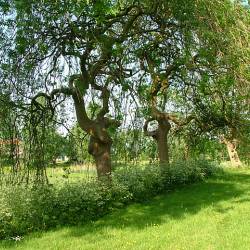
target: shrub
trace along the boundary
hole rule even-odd
[[[179,161],[171,164],[167,167],[160,167],[155,165],[147,166],[143,168],[137,167],[124,167],[116,170],[112,177],[112,184],[108,185],[95,180],[88,182],[70,183],[66,183],[62,185],[53,185],[30,187],[32,186],[9,186],[1,187],[0,200],[0,238],[12,237],[21,235],[31,231],[46,229],[60,225],[72,225],[85,222],[96,219],[116,208],[121,207],[133,201],[142,201],[162,192],[175,188],[177,186],[199,181],[213,174],[217,168],[211,163],[204,161],[193,161],[187,162]]]
[[[164,190],[164,177],[161,170],[158,166],[147,166],[144,168],[133,167],[132,166],[126,167],[120,169],[116,171],[114,175],[114,179],[128,190],[131,195],[132,200],[139,201],[144,200],[151,197],[160,192]]]
[[[216,172],[218,168],[217,168],[215,164],[212,163],[205,160],[191,160],[187,161],[179,161],[173,162],[170,166],[166,171],[166,178],[170,187],[173,187],[177,185],[186,184],[195,182],[203,180],[205,178],[210,176]]]

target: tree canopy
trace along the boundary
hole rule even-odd
[[[60,105],[70,96],[73,102],[78,123],[81,129],[90,136],[88,150],[95,160],[98,176],[109,175],[111,171],[111,155],[112,135],[121,126],[127,126],[124,122],[125,103],[130,102],[132,108],[136,110],[134,116],[140,114],[140,119],[145,119],[144,132],[156,139],[161,162],[168,163],[168,154],[167,136],[171,126],[178,129],[190,123],[199,131],[203,133],[216,129],[240,130],[249,119],[249,72],[250,51],[249,40],[250,14],[239,2],[219,0],[212,1],[204,0],[136,1],[86,0],[42,1],[9,0],[0,2],[1,48],[1,66],[0,70],[1,94],[8,95],[13,105],[36,118],[36,122],[47,122],[54,119],[56,113],[60,113]],[[149,123],[154,120],[158,122],[158,126],[155,130],[149,131]],[[43,119],[45,113],[48,115]]]

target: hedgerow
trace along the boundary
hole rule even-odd
[[[96,180],[73,183],[65,183],[61,185],[26,186],[22,185],[14,186],[4,186],[0,187],[0,239],[20,236],[29,232],[40,230],[46,230],[50,228],[62,225],[69,225],[82,224],[100,217],[108,213],[114,209],[119,208],[131,202],[142,202],[156,195],[175,188],[178,186],[200,181],[216,172],[218,167],[206,161],[192,161],[186,162],[180,161],[171,164],[167,167],[152,165],[144,167],[123,167],[116,170],[113,174],[111,184],[106,184]]]

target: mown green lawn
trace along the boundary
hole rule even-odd
[[[35,233],[25,237],[20,241],[11,240],[0,243],[0,249],[17,249],[42,250],[51,249],[69,250],[92,249],[100,250],[105,249],[138,249],[145,250],[150,249],[154,250],[161,249],[196,249],[200,250],[205,249],[210,250],[214,249],[223,250],[250,249],[250,170],[227,170],[226,173],[210,179],[205,182],[183,187],[171,193],[159,196],[143,204],[136,204],[128,206],[127,208],[115,211],[111,214],[97,221],[81,226],[59,228],[49,232]]]

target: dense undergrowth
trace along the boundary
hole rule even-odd
[[[142,168],[138,167],[123,167],[118,169],[113,173],[112,180],[112,184],[107,185],[96,180],[70,183],[64,183],[63,185],[29,186],[20,185],[16,186],[2,186],[0,194],[0,237],[1,239],[19,236],[32,231],[43,230],[62,225],[71,225],[82,224],[88,221],[96,219],[114,210],[134,201],[142,202],[160,193],[169,191],[179,186],[200,181],[209,176],[215,173],[218,169],[215,165],[206,161],[195,161],[183,162],[181,161],[173,163],[167,168],[157,166],[153,165]]]

